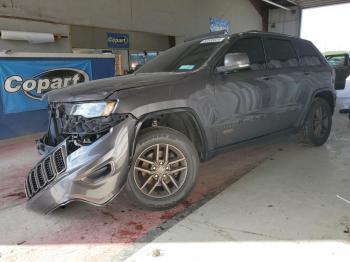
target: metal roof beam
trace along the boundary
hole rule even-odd
[[[311,8],[325,6],[341,4],[348,3],[350,2],[349,0],[293,0],[298,3],[301,8]]]
[[[296,6],[298,6],[298,3],[296,1],[292,0],[284,0]]]

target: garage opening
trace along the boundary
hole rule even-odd
[[[338,100],[342,109],[348,109],[350,105],[350,60],[349,56],[350,44],[350,31],[347,26],[348,18],[350,11],[350,3],[341,4],[305,9],[302,12],[301,33],[301,37],[312,41],[324,55],[328,61],[333,66],[335,73],[335,87],[337,91]]]
[[[350,8],[350,2],[345,4],[341,4],[314,8],[303,9],[302,14],[301,37],[312,41],[318,48],[322,52],[348,52],[350,48],[350,30],[347,26],[349,18]]]

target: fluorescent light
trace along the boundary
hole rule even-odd
[[[293,10],[289,8],[282,5],[281,5],[269,0],[262,0],[262,1],[270,4],[280,8],[288,11],[292,11]]]

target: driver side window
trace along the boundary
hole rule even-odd
[[[249,58],[250,62],[250,69],[254,71],[259,70],[265,69],[266,67],[266,60],[261,38],[256,37],[252,37],[250,38],[244,38],[239,40],[234,43],[228,51],[227,53],[246,53]],[[222,63],[223,65],[223,60]]]

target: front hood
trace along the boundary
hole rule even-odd
[[[187,75],[183,73],[149,73],[145,74],[138,74],[116,77],[92,81],[52,91],[46,94],[49,102],[72,102],[89,101],[104,100],[117,91],[132,88],[140,88],[165,84],[177,81],[184,78]]]

